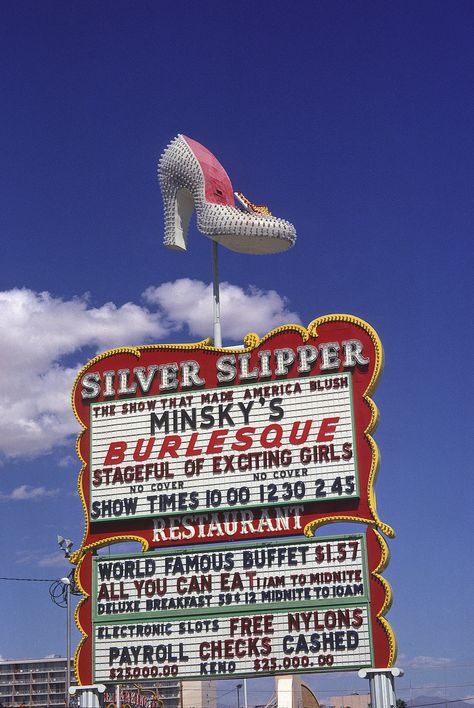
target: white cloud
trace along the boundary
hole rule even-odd
[[[16,564],[30,564],[39,567],[65,567],[70,565],[68,560],[64,556],[62,552],[58,550],[45,555],[44,550],[35,550],[30,549],[28,550],[17,551],[16,556]]]
[[[8,494],[0,493],[0,501],[18,501],[33,500],[37,501],[43,498],[55,496],[59,493],[59,489],[49,489],[49,490],[42,486],[38,487],[33,487],[29,485],[20,485],[14,489]]]
[[[263,291],[251,286],[247,290],[223,281],[220,286],[221,323],[225,337],[233,341],[240,341],[247,333],[254,332],[262,336],[269,330],[286,323],[300,323],[298,315],[288,309],[286,300],[273,290]],[[149,287],[143,295],[148,303],[158,305],[172,323],[173,328],[187,326],[190,334],[203,339],[212,333],[213,312],[212,307],[212,285],[189,279],[180,279],[174,282],[165,283],[157,287]]]
[[[454,664],[455,660],[451,658],[444,657],[422,656],[417,656],[405,662],[405,666],[414,669],[441,668],[449,666]]]
[[[77,433],[77,425],[70,406],[70,393],[80,364],[74,367],[61,365],[61,358],[67,355],[76,355],[79,359],[81,347],[91,346],[99,350],[110,348],[118,344],[139,344],[149,336],[157,338],[166,335],[167,329],[162,323],[162,315],[131,303],[118,307],[110,302],[98,308],[90,307],[86,296],[66,301],[44,292],[38,293],[25,289],[0,292],[0,334],[2,366],[0,370],[0,389],[2,393],[2,407],[0,411],[0,451],[8,457],[33,456],[50,451],[55,445],[63,443],[69,435]]]
[[[118,306],[110,302],[98,307],[91,306],[87,296],[64,300],[45,292],[39,293],[26,289],[16,289],[0,292],[0,341],[2,365],[0,369],[0,389],[2,393],[2,407],[0,411],[0,455],[13,458],[38,456],[70,441],[78,432],[78,426],[71,409],[70,396],[76,375],[84,363],[82,349],[89,346],[97,352],[119,346],[165,341],[177,330],[189,330],[191,338],[204,338],[212,334],[212,287],[200,281],[183,279],[147,289],[143,295],[146,306],[130,303]],[[221,303],[223,332],[226,339],[240,342],[245,334],[252,331],[262,334],[275,327],[288,322],[299,322],[298,316],[289,310],[285,299],[274,291],[262,291],[251,287],[246,289],[224,282],[221,286]],[[70,365],[71,357],[78,360],[76,365]]]
[[[58,467],[63,468],[70,468],[75,469],[78,467],[79,463],[77,456],[70,455],[66,455],[58,460]]]
[[[53,552],[46,555],[42,555],[37,558],[37,563],[38,567],[49,567],[68,566],[69,562],[62,554]]]

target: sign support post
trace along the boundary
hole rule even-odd
[[[218,348],[222,348],[222,339],[220,317],[220,301],[219,284],[218,261],[218,244],[216,241],[212,241],[212,259],[213,281],[213,329],[214,347]]]
[[[299,675],[280,676],[276,676],[276,686],[277,708],[302,708],[303,704],[302,700],[301,685],[301,680]]]
[[[368,678],[371,698],[371,708],[396,708],[396,698],[394,684],[394,678],[403,676],[403,670],[398,668],[390,668],[386,669],[362,669],[358,671],[359,678]]]
[[[99,708],[100,704],[100,700],[99,696],[105,692],[106,688],[105,684],[92,684],[94,685],[71,686],[69,690],[70,695],[79,694],[79,704],[80,708]]]

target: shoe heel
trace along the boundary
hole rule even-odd
[[[162,188],[164,208],[164,223],[165,227],[164,240],[164,245],[173,250],[186,251],[187,247],[187,235],[190,221],[194,206],[194,200],[192,194],[185,188],[178,188],[174,183],[162,181]]]

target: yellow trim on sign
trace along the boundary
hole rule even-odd
[[[75,623],[82,636],[74,655],[74,670],[77,682],[81,685],[79,670],[79,658],[81,651],[83,645],[89,637],[93,640],[92,636],[88,634],[82,625],[79,618],[80,609],[84,603],[88,601],[91,597],[80,581],[80,569],[87,554],[93,555],[93,550],[111,543],[118,543],[128,541],[139,541],[142,545],[142,551],[145,552],[149,550],[149,545],[147,541],[139,536],[129,535],[115,537],[112,539],[104,539],[90,544],[86,547],[81,546],[76,552],[71,555],[70,562],[76,565],[75,572],[75,583],[80,590],[83,596],[78,603],[75,610],[74,617]],[[90,609],[90,620],[92,629],[92,606]],[[92,576],[90,580],[92,584]],[[84,500],[82,499],[84,505]]]
[[[83,596],[78,603],[75,610],[74,617],[76,626],[82,635],[82,637],[76,649],[74,656],[74,671],[77,683],[81,685],[79,670],[79,657],[83,645],[89,636],[79,621],[79,614],[81,606],[89,599],[90,595],[86,592],[79,579],[79,573],[85,554],[80,555],[81,548],[71,556],[71,562],[77,563],[77,566],[75,570],[75,581]]]
[[[393,596],[392,590],[390,585],[384,577],[380,573],[387,567],[390,556],[388,546],[382,535],[376,530],[374,530],[375,536],[381,549],[381,560],[378,566],[372,571],[372,575],[378,580],[384,588],[385,592],[385,601],[381,609],[377,614],[377,618],[382,625],[388,639],[390,655],[389,653],[388,666],[390,667],[394,666],[397,654],[397,647],[396,638],[391,626],[385,617],[392,604]]]
[[[325,323],[341,321],[357,325],[368,333],[374,346],[375,356],[375,362],[373,374],[363,396],[371,411],[371,418],[364,434],[372,450],[372,460],[368,480],[368,503],[373,519],[365,519],[348,515],[343,515],[335,517],[330,516],[321,518],[310,522],[305,526],[304,532],[305,536],[312,536],[317,528],[328,523],[348,521],[367,524],[375,528],[379,528],[389,537],[394,537],[395,533],[391,526],[381,521],[377,513],[374,488],[379,466],[380,458],[378,448],[371,434],[376,429],[379,419],[378,409],[371,396],[375,389],[383,368],[383,349],[381,341],[375,330],[365,321],[355,316],[342,314],[333,314],[314,319],[308,326],[309,336],[318,337],[318,327]]]

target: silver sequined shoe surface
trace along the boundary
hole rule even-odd
[[[240,193],[234,193],[231,182],[225,170],[212,153],[199,143],[183,135],[178,135],[166,148],[159,161],[158,174],[164,203],[165,221],[165,233],[164,242],[167,247],[186,251],[189,222],[194,208],[196,209],[198,230],[203,234],[233,251],[250,254],[267,254],[285,251],[293,245],[296,239],[295,227],[287,221],[273,216],[266,207],[254,205]],[[240,208],[236,206],[235,196],[238,201]]]

